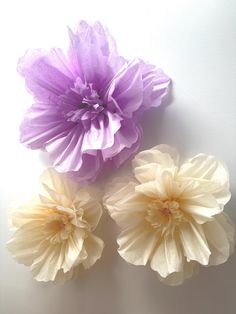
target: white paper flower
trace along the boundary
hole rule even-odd
[[[58,281],[63,282],[68,279],[76,277],[80,270],[90,268],[101,256],[104,244],[102,240],[93,234],[102,214],[102,209],[97,197],[95,189],[87,187],[81,188],[78,184],[71,181],[64,176],[49,168],[42,174],[41,181],[42,190],[39,195],[26,205],[22,206],[14,212],[11,219],[16,231],[7,245],[14,258],[19,262],[30,267],[35,279],[39,281]]]
[[[139,153],[133,161],[133,169],[134,177],[126,179],[125,183],[123,179],[115,179],[110,189],[104,197],[104,204],[111,216],[121,228],[122,232],[118,238],[119,253],[126,261],[135,265],[146,265],[149,260],[152,269],[158,273],[161,280],[170,285],[178,285],[198,271],[199,264],[204,265],[217,265],[225,262],[233,251],[235,240],[235,226],[223,212],[224,205],[230,200],[228,171],[224,163],[211,156],[200,154],[180,165],[177,152],[172,148],[165,145],[161,145]]]

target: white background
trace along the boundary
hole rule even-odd
[[[117,254],[115,239],[118,231],[115,225],[108,217],[104,217],[97,232],[105,241],[106,245],[102,259],[92,269],[77,280],[61,286],[39,283],[33,280],[28,269],[12,260],[5,248],[5,243],[9,238],[10,234],[7,223],[7,210],[15,200],[22,195],[29,197],[39,175],[44,167],[43,157],[37,152],[28,150],[18,143],[18,126],[23,116],[24,109],[32,103],[31,97],[25,92],[23,80],[16,72],[17,60],[27,48],[65,46],[67,42],[66,25],[75,26],[79,19],[85,19],[92,22],[98,20],[108,27],[116,40],[121,54],[128,58],[141,57],[163,68],[173,81],[172,96],[167,106],[149,112],[143,117],[144,134],[143,147],[150,147],[159,143],[171,144],[178,148],[185,158],[200,152],[211,153],[225,160],[230,169],[232,198],[225,211],[236,221],[236,26],[236,0],[186,0],[104,1],[72,0],[60,1],[1,1],[0,33],[1,46],[0,53],[0,142],[1,146],[0,163],[0,206],[1,216],[0,223],[1,249],[0,264],[1,272],[0,279],[1,293],[0,314],[62,314],[73,313],[88,314],[92,313],[103,314],[231,314],[236,313],[236,254],[224,265],[202,270],[199,276],[176,288],[166,286],[159,282],[155,273],[148,267],[139,267],[126,264]]]

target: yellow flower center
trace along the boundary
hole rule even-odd
[[[81,208],[77,210],[73,209],[64,209],[60,207],[50,211],[45,220],[44,228],[44,232],[48,240],[53,244],[61,243],[62,242],[70,237],[75,228],[79,228],[83,234],[87,231],[89,231],[90,227],[83,217],[83,209]]]
[[[173,230],[173,228],[186,220],[185,214],[184,213],[181,209],[179,204],[178,201],[174,200],[168,200],[164,201],[158,200],[152,200],[148,205],[147,214],[145,218],[152,226],[153,228],[162,230],[164,232],[168,230]]]
[[[70,235],[73,230],[73,228],[72,224],[71,224],[68,216],[63,214],[57,213],[56,212],[48,215],[45,222],[44,231],[45,235],[47,236],[51,243],[55,243],[54,244],[62,242],[64,240],[68,239]]]

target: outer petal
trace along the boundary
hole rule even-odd
[[[94,26],[88,25],[85,21],[81,21],[78,26],[76,32],[69,31],[71,42],[68,54],[71,61],[79,76],[86,82],[92,82],[96,88],[97,87],[104,89],[114,74],[124,63],[124,59],[119,57],[117,53],[114,40],[98,21]]]
[[[84,213],[84,219],[88,222],[91,227],[92,232],[95,229],[99,222],[102,215],[102,208],[100,204],[95,199],[93,200],[89,200],[91,201],[83,205]]]
[[[146,212],[146,199],[135,191],[136,182],[132,181],[125,180],[121,181],[114,180],[107,189],[107,193],[105,195],[103,200],[103,204],[108,211],[111,216],[121,228],[129,228],[134,227],[138,225],[144,221]]]
[[[221,213],[223,209],[217,202],[215,198],[210,194],[200,194],[200,195],[193,197],[189,196],[188,198],[186,197],[183,201],[183,198],[180,202],[180,206],[182,210],[186,213],[190,214],[195,220],[197,223],[201,224],[206,222],[212,220],[214,215]]]
[[[62,136],[57,138],[53,141],[47,145],[46,149],[50,154],[50,158],[53,163],[54,167],[56,167],[58,171],[63,172],[73,171],[77,171],[81,168],[82,164],[82,154],[81,149],[83,141],[84,133],[83,128],[79,125],[74,125],[67,133]]]
[[[85,249],[87,253],[87,258],[83,261],[83,265],[85,269],[87,269],[94,265],[96,261],[100,258],[104,247],[104,242],[99,238],[91,234],[88,238],[85,239]]]
[[[69,176],[75,180],[82,183],[86,183],[95,181],[99,173],[103,170],[103,166],[105,166],[103,163],[101,156],[101,153],[95,151],[94,154],[87,153],[83,154],[81,168],[77,171],[72,171],[68,173]]]
[[[38,250],[38,248],[43,239],[42,227],[40,221],[35,221],[35,223],[30,222],[26,223],[20,228],[16,231],[11,240],[7,243],[7,247],[13,256],[18,262],[28,266],[32,264],[34,257]]]
[[[23,144],[32,149],[36,149],[40,148],[43,149],[51,142],[66,135],[72,127],[74,125],[71,123],[66,121],[59,111],[56,105],[52,106],[47,103],[34,103],[27,111],[24,119],[20,126],[20,140]]]
[[[141,137],[140,135],[140,131],[138,131],[138,136],[137,141],[132,144],[130,148],[126,147],[123,148],[117,155],[113,157],[112,162],[113,165],[117,168],[119,168],[121,165],[134,156],[134,155],[138,150],[140,146],[140,141]]]
[[[28,89],[34,96],[37,100],[48,103],[57,103],[60,95],[64,94],[66,90],[73,86],[74,82],[74,78],[72,74],[69,69],[69,65],[65,59],[62,53],[59,49],[52,49],[49,53],[45,53],[39,50],[32,51],[28,51],[19,61],[18,68],[19,73],[25,78],[26,85]],[[62,63],[62,58],[64,58],[64,63]]]
[[[183,270],[183,253],[179,244],[173,236],[174,235],[168,234],[161,241],[155,250],[150,263],[151,268],[159,273],[161,277],[166,277],[175,272],[182,272]]]
[[[76,262],[82,250],[84,242],[84,240],[85,239],[81,238],[81,233],[79,230],[75,230],[71,236],[70,237],[66,244],[65,255],[65,257],[63,265],[63,271],[66,272],[70,270]]]
[[[217,221],[219,222],[221,226],[224,230],[226,232],[230,247],[230,256],[234,251],[235,244],[236,238],[236,228],[235,224],[226,213],[222,213],[222,214],[216,216]]]
[[[189,261],[194,260],[198,262],[203,265],[207,265],[209,262],[209,258],[211,253],[201,225],[198,225],[194,223],[188,222],[190,223],[181,224],[181,226],[179,229],[180,238],[182,245],[183,250],[188,262]]]
[[[135,60],[135,61],[131,62],[124,66],[122,70],[118,74],[114,76],[113,80],[111,81],[107,96],[109,103],[109,97],[112,97],[116,102],[120,110],[121,115],[127,118],[132,118],[134,112],[141,106],[143,99],[143,86],[142,79],[139,62]]]
[[[21,206],[17,209],[17,211],[12,212],[11,216],[10,221],[11,226],[15,228],[20,228],[24,225],[31,221],[33,219],[40,224],[41,224],[42,219],[43,221],[45,217],[45,212],[42,210],[46,208],[40,204],[35,203],[36,198],[35,200],[34,198],[29,204],[25,204]]]
[[[64,175],[59,173],[52,168],[47,168],[43,173],[40,178],[40,180],[42,187],[41,196],[45,197],[49,200],[48,201],[52,203],[57,202],[57,204],[60,204],[65,207],[70,207],[73,202],[73,201],[78,194],[79,187],[78,184],[67,178],[66,181]]]
[[[137,154],[133,161],[133,167],[135,176],[140,182],[144,182],[151,181],[156,179],[156,174],[157,170],[165,170],[170,169],[174,170],[178,163],[179,157],[177,151],[173,148],[166,145],[159,145],[151,149],[143,151]]]
[[[152,230],[149,225],[143,223],[143,224],[134,228],[130,228],[122,231],[117,240],[119,247],[118,251],[121,256],[128,262],[135,265],[145,265],[149,259],[158,240],[157,234]]]
[[[155,106],[156,107],[160,105],[164,96],[168,93],[168,89],[170,82],[170,78],[160,69],[159,69],[153,65],[149,64],[146,63],[141,60],[140,61],[140,66],[142,74],[143,88],[143,108],[145,108],[145,110],[151,106]]]
[[[200,154],[189,160],[184,164],[182,165],[177,176],[182,177],[190,177],[197,180],[200,180],[203,187],[208,193],[212,193],[216,198],[220,204],[225,204],[229,201],[230,197],[229,186],[229,177],[227,168],[225,164],[221,161],[217,159],[213,156],[203,155],[205,154]]]
[[[179,272],[175,272],[170,274],[170,275],[165,278],[159,276],[159,279],[164,283],[171,286],[176,286],[182,284],[184,281],[185,280],[195,275],[199,272],[199,264],[193,261],[189,262],[184,261],[186,262],[183,263],[183,270]]]
[[[48,282],[46,281],[54,280],[56,276],[58,271],[60,270],[63,259],[63,255],[60,254],[61,249],[60,246],[54,245],[56,246],[48,246],[48,245],[47,241],[44,241],[39,247],[33,263],[31,266],[31,270],[36,280],[39,281]]]
[[[235,226],[232,221],[230,221],[228,217],[223,214],[218,215],[214,221],[206,223],[203,227],[211,252],[210,261],[208,262],[212,265],[216,265],[224,263],[229,257],[232,253],[235,243]]]
[[[139,127],[140,126],[137,126],[133,120],[124,120],[122,121],[121,122],[121,126],[114,136],[114,142],[112,146],[102,150],[102,154],[104,161],[111,159],[112,159],[113,163],[114,164],[118,167],[125,161],[134,153],[135,153],[137,148],[139,147],[140,141],[141,131]]]

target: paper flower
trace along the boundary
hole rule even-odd
[[[135,265],[145,265],[149,261],[152,269],[158,273],[161,280],[171,285],[176,285],[182,283],[184,279],[190,277],[198,271],[198,265],[217,265],[225,262],[233,251],[235,240],[235,226],[223,212],[224,205],[230,200],[228,172],[224,163],[211,156],[200,154],[190,159],[186,163],[179,165],[177,152],[172,148],[164,145],[160,145],[151,149],[138,153],[133,162],[133,169],[134,177],[125,180],[117,178],[104,198],[104,204],[112,217],[123,230],[118,238],[119,253],[126,261]]]
[[[35,102],[28,110],[20,128],[20,141],[31,149],[42,149],[48,152],[53,165],[59,172],[69,172],[76,180],[88,182],[95,180],[98,174],[102,172],[104,167],[111,166],[118,167],[137,151],[140,142],[141,128],[138,123],[140,115],[151,106],[159,106],[166,92],[170,80],[160,69],[139,59],[130,62],[119,56],[113,39],[99,22],[90,27],[86,22],[81,21],[75,34],[69,29],[70,43],[68,52],[65,56],[60,49],[53,49],[48,52],[39,50],[28,52],[19,62],[18,70],[25,79],[27,89],[35,97]]]
[[[56,281],[63,282],[68,279],[76,277],[81,270],[90,268],[101,256],[103,248],[103,241],[93,234],[102,214],[101,204],[96,200],[95,191],[90,187],[81,188],[75,183],[67,179],[61,174],[52,169],[48,169],[42,175],[41,180],[42,190],[39,195],[29,203],[21,207],[13,213],[12,219],[12,223],[16,230],[11,239],[7,245],[9,250],[13,256],[18,262],[30,267],[35,279],[39,281]]]

